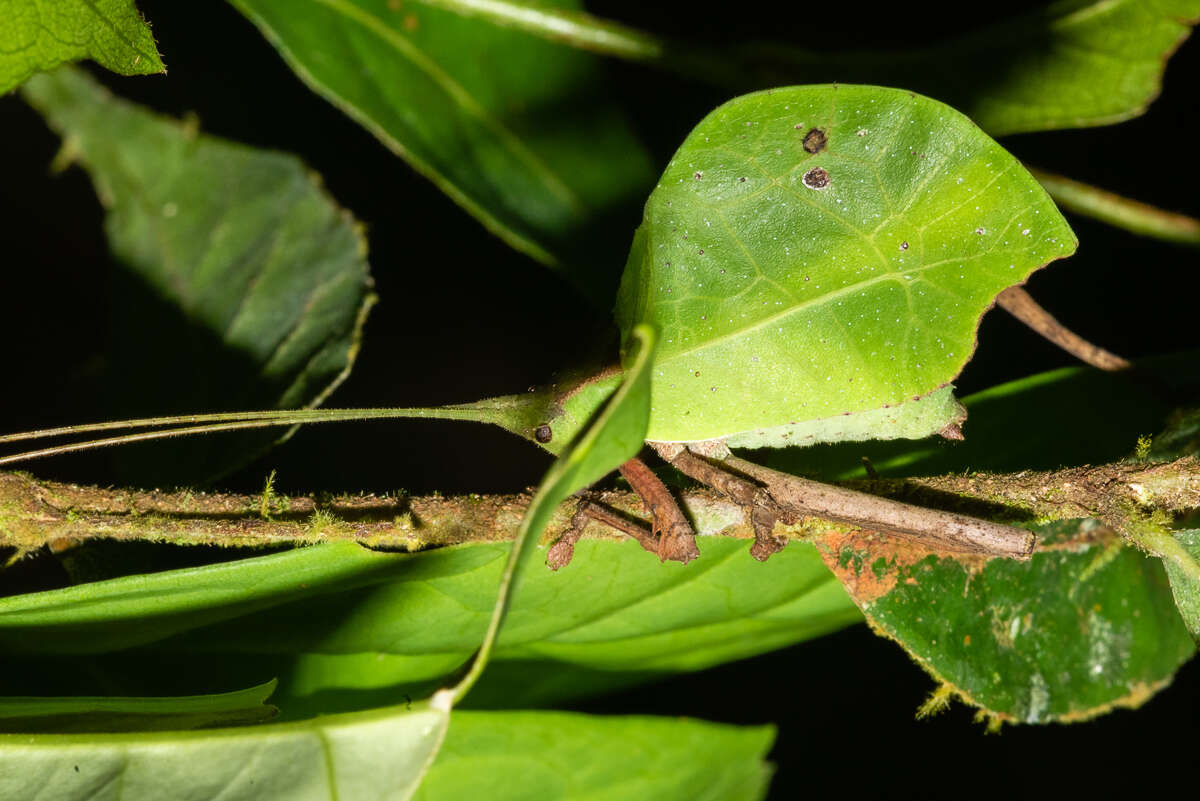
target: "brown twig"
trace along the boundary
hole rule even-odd
[[[89,487],[41,480],[24,474],[0,472],[0,544],[30,554],[44,547],[63,548],[94,539],[167,542],[184,545],[252,546],[347,541],[412,550],[473,542],[505,541],[514,537],[529,500],[529,495],[382,497],[349,495],[316,502],[312,497],[275,495],[269,520],[261,516],[262,496],[146,491]],[[1040,472],[957,475],[911,479],[846,483],[871,490],[854,494],[874,501],[900,498],[948,509],[947,515],[965,512],[999,520],[1100,519],[1120,529],[1132,510],[1178,514],[1200,509],[1200,462],[1190,457],[1164,464],[1122,463]],[[751,537],[755,533],[743,507],[708,490],[689,490],[679,497],[701,536]],[[818,512],[782,522],[774,533],[791,538],[816,539],[864,526],[830,521]],[[785,485],[804,480],[734,459],[732,465],[786,500]],[[604,507],[637,515],[642,504],[631,492],[603,492],[595,497]],[[567,530],[579,504],[572,499],[556,512],[546,532],[551,542]],[[613,538],[613,529],[592,523],[584,536]],[[861,513],[852,505],[850,520]]]
[[[1130,368],[1131,362],[1082,338],[1064,326],[1033,299],[1023,287],[1013,285],[998,295],[996,303],[1034,331],[1049,341],[1085,363],[1102,370],[1115,371]]]

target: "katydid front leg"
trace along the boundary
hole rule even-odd
[[[581,536],[588,519],[592,519],[624,533],[638,541],[644,549],[659,556],[660,561],[676,561],[686,564],[700,555],[696,544],[694,530],[670,491],[646,464],[635,456],[617,468],[646,506],[651,516],[651,528],[647,532],[643,525],[625,518],[620,514],[586,498],[580,500],[567,530],[553,545],[547,555],[547,565],[555,571],[572,561],[574,545]]]

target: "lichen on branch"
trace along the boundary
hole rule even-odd
[[[184,545],[247,547],[349,540],[373,547],[413,550],[456,544],[510,540],[515,535],[530,495],[406,496],[351,495],[334,497],[233,494],[99,488],[42,480],[25,473],[0,473],[0,545],[25,554],[45,546],[60,551],[91,539],[155,541]],[[1163,464],[1123,463],[1049,471],[846,482],[855,489],[921,506],[1014,524],[1063,519],[1096,518],[1120,530],[1133,514],[1176,514],[1200,507],[1200,462],[1190,457]],[[701,536],[754,537],[744,508],[705,489],[682,492],[683,504]],[[777,536],[808,540],[857,528],[801,514],[775,531]],[[611,491],[593,494],[591,499],[633,517],[645,516],[639,500],[630,492]],[[544,539],[551,542],[568,529],[578,501],[571,498],[557,511]],[[596,521],[588,524],[583,536],[612,538],[623,536]],[[767,485],[790,481],[787,475],[765,470],[770,480],[754,476]]]

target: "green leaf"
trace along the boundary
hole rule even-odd
[[[0,599],[0,646],[14,672],[17,660],[52,654],[102,654],[140,645],[152,647],[158,658],[178,652],[203,675],[227,675],[231,665],[245,665],[252,676],[281,675],[281,694],[310,701],[336,688],[356,688],[369,702],[347,697],[351,709],[381,703],[389,688],[435,681],[465,661],[486,629],[508,543],[457,546],[413,554],[382,554],[347,544],[319,546],[217,565],[116,579],[66,589]],[[486,675],[471,703],[488,704],[508,691],[532,703],[681,671],[696,670],[804,641],[859,621],[859,613],[811,546],[797,542],[762,565],[748,558],[746,541],[700,537],[701,560],[687,566],[658,563],[633,542],[579,541],[572,564],[559,571],[528,570],[497,646],[493,668],[508,662],[530,668],[523,678]],[[116,674],[152,682],[144,656],[117,668]],[[580,686],[563,686],[562,668],[588,674]],[[571,590],[580,587],[604,587],[604,592]]]
[[[1022,132],[1107,125],[1141,115],[1159,93],[1167,59],[1191,32],[1191,26],[1200,16],[1200,2],[1194,0],[1062,0],[1049,7],[927,52],[924,67],[928,79],[921,85],[943,100],[961,109],[993,136]],[[898,80],[909,74],[902,63],[895,65]]]
[[[311,721],[244,728],[187,732],[92,735],[0,735],[0,797],[8,799],[52,798],[60,801],[106,797],[104,793],[118,793],[121,801],[157,801],[186,792],[186,798],[232,801],[329,801],[366,798],[400,801],[411,797],[443,738],[448,720],[448,713],[414,703],[411,708],[391,707],[353,714],[327,716]]]
[[[89,58],[108,69],[123,75],[141,75],[165,72],[151,32],[131,0],[8,0],[0,6],[0,95],[9,92],[36,72],[49,70],[64,63]]]
[[[880,535],[857,533],[831,543],[825,561],[839,575],[876,630],[900,643],[922,667],[964,700],[1002,721],[1036,723],[1079,720],[1099,715],[1116,706],[1137,706],[1168,683],[1177,668],[1193,654],[1195,648],[1175,609],[1167,580],[1157,561],[1123,545],[1113,533],[1095,521],[1068,521],[1040,527],[1040,546],[1029,562],[1000,559],[985,561],[936,554]]]
[[[604,215],[642,196],[652,180],[649,158],[621,113],[604,97],[597,57],[420,0],[398,4],[380,0],[329,0],[298,3],[288,0],[230,0],[257,25],[295,71],[313,89],[356,120],[508,244],[548,264],[560,268],[601,303],[607,302],[616,283],[619,252],[606,246],[618,229],[604,228]],[[578,0],[554,0],[553,8],[578,9]]]
[[[265,703],[277,685],[272,681],[255,687],[235,692],[183,697],[0,697],[0,732],[8,733],[37,731],[63,733],[176,730],[261,723],[275,716],[279,710]]]
[[[231,730],[168,734],[0,736],[0,796],[10,800],[42,797],[65,801],[94,798],[106,788],[119,787],[122,801],[157,801],[186,787],[188,798],[230,801],[333,801],[337,799],[410,799],[460,799],[484,786],[497,798],[693,799],[699,797],[748,801],[764,797],[771,770],[764,760],[774,738],[771,727],[735,727],[688,720],[666,720],[640,717],[600,718],[560,713],[456,713],[444,747],[430,769],[427,764],[445,731],[446,716],[419,704],[300,722]]]
[[[294,156],[256,149],[198,134],[193,127],[160,117],[116,98],[78,70],[66,69],[30,80],[21,93],[64,138],[64,156],[88,169],[106,211],[106,230],[113,253],[130,272],[120,300],[131,304],[127,314],[115,313],[127,357],[113,359],[131,372],[118,378],[132,404],[157,414],[213,409],[316,406],[346,377],[358,349],[361,326],[372,300],[362,229],[320,188],[318,180]],[[248,461],[279,437],[259,430],[241,437],[192,439],[168,460],[159,451],[126,481],[139,477],[157,486],[197,479]]]
[[[971,471],[999,472],[1057,469],[1061,467],[1113,462],[1130,456],[1139,437],[1160,430],[1171,409],[1172,399],[1200,397],[1200,351],[1187,352],[1139,360],[1134,371],[1106,372],[1083,367],[1052,370],[989,388],[963,399],[969,415],[963,427],[964,441],[842,443],[806,449],[756,451],[753,460],[778,470],[832,481],[864,478],[862,457],[867,456],[876,470],[885,477],[933,475]],[[1151,458],[1166,460],[1196,432],[1178,431],[1179,438],[1155,435]]]
[[[794,53],[789,58],[804,67],[804,74],[835,72],[839,79],[883,83],[915,89],[956,107],[994,137],[1023,132],[1107,125],[1141,115],[1160,92],[1165,63],[1191,32],[1191,26],[1200,16],[1200,0],[1061,0],[1042,8],[928,48],[879,52],[844,52],[830,56],[814,53]],[[779,47],[775,51],[786,60],[790,56]]]
[[[576,714],[546,712],[486,713],[457,713],[443,748],[415,798],[425,801],[487,797],[496,801],[523,799],[588,799],[592,801],[677,800],[751,801],[765,797],[771,772],[765,758],[775,736],[772,727],[735,727],[692,720],[643,717],[594,718]]]
[[[1195,641],[1200,642],[1200,530],[1190,529],[1171,532],[1179,547],[1172,559],[1164,555],[1163,564],[1170,582],[1175,601],[1183,620]]]
[[[661,332],[649,440],[686,441],[733,437],[743,443],[780,445],[869,437],[927,437],[961,418],[946,388],[972,354],[978,321],[1000,291],[1075,249],[1074,236],[1044,191],[1016,160],[954,109],[911,93],[872,87],[836,85],[771,90],[736,98],[708,115],[684,141],[650,198],[626,268],[617,305],[617,321],[626,334],[636,323],[653,323]],[[846,427],[847,418],[864,412],[879,416],[869,427]],[[911,401],[936,407],[932,414],[912,414]]]

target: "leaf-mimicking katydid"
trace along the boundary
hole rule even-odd
[[[964,116],[939,102],[904,91],[867,86],[822,85],[781,88],[738,97],[714,110],[692,131],[671,160],[646,204],[622,278],[614,315],[624,338],[643,323],[658,331],[647,442],[686,474],[715,485],[748,507],[756,533],[755,556],[763,559],[783,545],[772,534],[776,521],[806,511],[871,526],[910,531],[898,509],[854,513],[856,499],[833,487],[835,505],[782,503],[760,480],[720,469],[731,448],[790,447],[851,440],[960,436],[965,415],[950,384],[972,356],[979,319],[1006,289],[1022,283],[1035,269],[1075,251],[1076,238],[1046,193],[1021,164]],[[584,428],[621,380],[617,368],[533,392],[443,408],[326,409],[219,414],[79,426],[0,438],[7,441],[145,425],[178,427],[1,457],[0,462],[134,440],[250,427],[389,417],[459,419],[497,424],[557,454]],[[686,561],[697,555],[689,526],[653,473],[631,464],[623,473],[654,509],[659,557]],[[1027,555],[1031,537],[1024,532],[993,526],[1008,555]],[[949,525],[942,517],[920,525]]]

